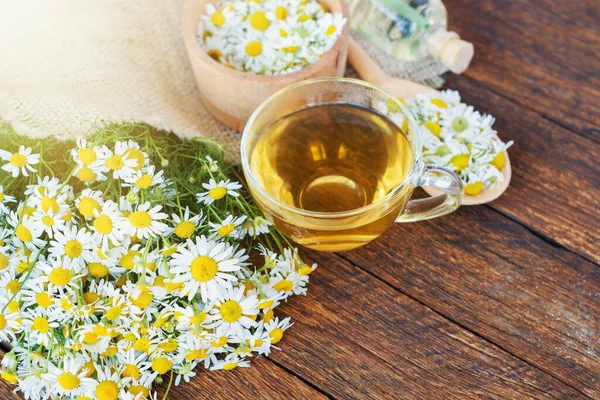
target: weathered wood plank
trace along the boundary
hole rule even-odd
[[[450,27],[460,33],[462,37],[474,43],[476,55],[471,67],[465,74],[498,92],[546,116],[569,126],[581,133],[600,141],[600,67],[600,31],[598,27],[600,8],[597,1],[543,0],[534,2],[523,0],[447,0],[446,4],[448,8]]]
[[[594,398],[600,397],[600,268],[574,254],[545,242],[520,225],[485,207],[462,208],[451,216],[416,224],[398,224],[369,246],[341,255],[348,259],[447,317]]]
[[[1,379],[0,380],[0,400],[21,400],[24,398],[23,397],[19,395],[14,393],[15,386],[12,385]]]
[[[296,323],[288,332],[281,343],[282,352],[274,352],[270,357],[335,397],[348,398],[448,399],[503,398],[584,398],[582,394],[546,374],[463,329],[361,270],[344,262],[336,255],[309,253],[307,257],[317,259],[321,266],[312,277],[311,286],[306,299],[295,299],[282,307],[281,312],[292,317]]]
[[[325,399],[329,398],[264,357],[252,359],[252,364],[250,368],[240,368],[230,371],[197,371],[198,374],[187,383],[183,382],[178,386],[172,386],[168,396],[169,399],[253,399],[278,400],[283,398],[296,400],[317,399]],[[159,400],[164,394],[168,382],[166,382],[158,388]]]
[[[469,79],[451,78],[447,86],[459,90],[464,100],[482,112],[494,115],[497,119],[495,126],[503,140],[514,140],[515,144],[509,151],[513,174],[511,185],[501,198],[495,201],[491,205],[572,250],[600,263],[600,252],[597,245],[600,239],[600,173],[600,145],[593,142],[541,117],[537,112],[526,109],[494,93]]]

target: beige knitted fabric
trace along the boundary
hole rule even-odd
[[[239,142],[239,134],[223,126],[211,117],[201,103],[180,31],[180,14],[185,0],[0,0],[0,118],[12,124],[16,132],[33,137],[55,136],[64,140],[87,133],[93,125],[108,122],[144,122],[161,129],[172,131],[182,137],[202,136],[215,139],[237,154]],[[412,67],[375,51],[374,56],[388,72],[426,82],[435,86],[441,84],[438,75],[444,72],[444,67],[433,62]]]

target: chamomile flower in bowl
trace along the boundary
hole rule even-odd
[[[270,95],[289,85],[305,79],[323,77],[342,76],[345,69],[349,32],[349,10],[345,0],[264,0],[260,2],[250,2],[235,0],[188,0],[182,21],[185,42],[200,94],[208,110],[220,121],[231,128],[241,131],[253,111]]]

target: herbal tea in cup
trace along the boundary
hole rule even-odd
[[[297,243],[313,249],[328,251],[339,251],[351,249],[367,243],[378,236],[395,221],[412,221],[430,218],[451,212],[459,206],[462,198],[462,183],[455,174],[441,167],[426,166],[421,163],[420,137],[410,113],[397,99],[362,81],[338,78],[305,81],[282,90],[264,102],[255,112],[246,126],[242,140],[242,163],[250,191],[260,207],[281,232]],[[420,185],[435,186],[445,191],[446,195],[420,200],[410,200],[414,188]]]

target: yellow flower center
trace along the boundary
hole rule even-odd
[[[151,365],[152,370],[160,375],[164,374],[170,370],[172,366],[172,361],[163,357],[158,357],[154,359],[153,358]]]
[[[11,280],[6,286],[7,291],[13,294],[15,294],[20,288],[20,282],[16,280]]]
[[[15,301],[17,300],[12,300],[12,301],[8,303],[8,307],[9,311],[14,313],[19,311],[19,302]]]
[[[279,32],[281,37],[286,37],[288,36],[288,32],[282,28],[280,28]]]
[[[97,200],[90,197],[83,197],[79,203],[78,209],[81,215],[87,218],[91,218],[94,214],[94,210],[100,210],[100,206]]]
[[[77,376],[70,372],[64,372],[59,375],[57,379],[58,383],[61,387],[63,389],[68,391],[76,389],[79,385],[80,384],[80,380]]]
[[[288,15],[288,11],[285,7],[281,6],[277,6],[275,11],[275,15],[277,19],[282,20],[286,19]]]
[[[253,28],[257,30],[262,31],[266,30],[269,26],[270,22],[263,11],[256,11],[250,15],[250,24]]]
[[[165,342],[160,344],[160,347],[164,352],[169,353],[174,351],[178,349],[178,344],[177,340],[173,339],[169,339]]]
[[[25,243],[27,243],[33,240],[33,237],[31,232],[28,228],[23,225],[19,225],[16,230],[15,233],[19,240],[20,240]]]
[[[26,165],[27,161],[26,156],[23,155],[19,153],[15,153],[11,155],[10,163],[15,167],[16,167],[20,168]]]
[[[135,167],[132,168],[135,170],[139,170],[143,167],[145,162],[145,158],[144,153],[140,150],[136,148],[131,148],[130,150],[129,148],[126,159],[133,159],[137,161],[137,163]]]
[[[108,215],[102,214],[97,217],[94,221],[93,226],[95,230],[99,233],[103,235],[107,235],[112,232],[113,226],[112,221]]]
[[[46,333],[48,332],[50,328],[49,323],[47,319],[43,317],[37,317],[33,320],[32,329],[41,333]]]
[[[2,270],[8,267],[9,263],[9,259],[5,254],[1,253],[0,254],[0,270]]]
[[[264,313],[263,317],[263,321],[266,323],[269,323],[272,319],[274,315],[273,309],[269,309],[268,311]]]
[[[83,370],[87,370],[86,375],[86,377],[91,377],[96,371],[93,360],[91,359],[84,364],[79,372],[82,372]]]
[[[222,237],[228,236],[235,228],[235,225],[231,223],[229,224],[224,225],[217,230],[218,235]]]
[[[228,300],[221,305],[219,310],[222,318],[224,322],[232,323],[238,321],[242,314],[242,309],[238,302],[234,300]]]
[[[125,364],[125,367],[122,372],[121,376],[125,378],[127,377],[131,377],[135,379],[135,380],[139,380],[141,376],[141,373],[139,369],[136,365],[130,364]]]
[[[217,347],[223,347],[228,342],[228,338],[226,336],[222,336],[216,340],[212,342],[211,341],[212,346]]]
[[[246,46],[245,50],[248,55],[252,57],[256,57],[262,54],[262,45],[260,42],[256,41],[250,41]],[[223,188],[216,188],[211,190],[211,192],[214,190],[221,189],[221,191],[225,192],[227,191]],[[223,197],[225,193],[223,193],[223,195],[219,198]]]
[[[3,202],[5,199],[5,194],[1,192],[0,193],[0,202]]]
[[[439,138],[440,137],[441,127],[438,123],[431,121],[424,123],[424,126],[434,135]]]
[[[92,164],[97,159],[97,155],[95,151],[93,149],[87,148],[81,148],[78,150],[78,154],[79,158],[83,164],[88,165]]]
[[[335,25],[332,25],[328,27],[325,33],[326,33],[327,36],[329,36],[333,35],[336,31],[337,29]]]
[[[258,308],[261,309],[265,309],[271,307],[274,303],[274,301],[272,300],[267,300],[258,304]]]
[[[145,309],[146,308],[150,305],[153,300],[154,296],[151,293],[147,292],[141,292],[137,299],[133,299],[131,300],[134,305],[141,309]]]
[[[99,340],[99,336],[92,332],[86,332],[83,339],[84,343],[89,344],[94,344],[98,342]]]
[[[117,170],[121,169],[124,165],[124,161],[122,157],[119,155],[115,154],[106,161],[106,166],[111,170]]]
[[[194,325],[197,325],[201,323],[206,319],[207,315],[205,312],[200,312],[195,314],[190,319],[190,323]]]
[[[135,350],[137,350],[142,352],[146,352],[149,350],[150,346],[150,340],[147,338],[140,338],[135,341],[133,346]]]
[[[283,331],[281,328],[277,327],[270,332],[271,344],[275,344],[279,342],[282,338],[283,336]]]
[[[83,297],[86,303],[87,304],[91,304],[99,300],[100,298],[101,297],[97,294],[93,292],[87,292],[83,294]]]
[[[505,154],[503,150],[496,155],[490,163],[490,164],[494,166],[499,170],[500,170],[504,167],[505,163]]]
[[[207,52],[208,55],[216,61],[220,61],[220,60],[222,56],[222,52],[218,49],[209,49]]]
[[[238,365],[238,363],[236,362],[228,362],[230,363],[226,363],[223,367],[224,370],[231,370],[235,369]]]
[[[175,233],[179,238],[186,239],[190,237],[194,231],[196,226],[193,222],[189,221],[184,221],[180,223],[179,223],[175,229]]]
[[[130,393],[140,399],[144,399],[148,397],[149,395],[149,389],[148,389],[142,385],[133,385],[129,387],[129,393]],[[138,397],[137,396],[141,394],[141,395],[142,396]]]
[[[17,384],[18,382],[18,380],[16,374],[10,371],[4,370],[3,369],[0,373],[0,377],[6,381],[10,383]]]
[[[7,323],[5,316],[2,314],[0,314],[0,331],[5,329],[4,328],[6,327],[6,321]]]
[[[65,254],[69,257],[73,259],[78,257],[81,255],[82,251],[82,244],[77,240],[68,240],[64,247]]]
[[[298,47],[296,46],[290,46],[282,48],[283,52],[288,53],[295,53],[298,49]]]
[[[194,279],[200,282],[207,282],[213,279],[216,275],[218,271],[218,266],[217,262],[213,259],[207,256],[199,256],[194,260],[190,266],[191,273]]]
[[[139,229],[147,228],[147,227],[151,225],[152,219],[149,213],[145,211],[137,211],[133,213],[129,216],[129,220],[132,226]]]
[[[200,359],[205,359],[209,354],[207,350],[202,349],[198,349],[190,352],[185,357],[187,361],[192,361]]]
[[[281,280],[281,281],[277,283],[272,287],[276,290],[280,292],[287,292],[292,290],[293,286],[293,282],[292,282],[288,280]]]
[[[64,298],[62,299],[61,300],[61,307],[65,310],[67,311],[71,309],[74,305],[69,299],[65,298]]]
[[[431,103],[435,105],[440,108],[447,108],[447,103],[441,99],[437,98],[433,98],[432,100],[431,98]]]
[[[38,305],[44,308],[48,308],[54,304],[54,301],[52,297],[48,293],[44,292],[41,292],[36,294],[35,298]]]
[[[223,14],[221,12],[217,11],[211,16],[211,20],[214,25],[218,27],[224,24],[225,22],[225,18]]]
[[[88,272],[95,278],[99,279],[103,278],[108,275],[109,271],[108,267],[101,263],[97,262],[93,262],[88,265]]]
[[[87,166],[83,166],[79,171],[77,175],[78,178],[83,182],[92,182],[96,180],[97,176],[97,174],[91,169]]]
[[[299,271],[298,271],[301,276],[305,276],[310,274],[313,270],[312,267],[308,266],[305,266],[301,268],[300,267]]]
[[[460,155],[456,155],[451,158],[450,163],[454,166],[455,166],[457,172],[461,171],[468,166],[469,162],[469,155],[467,154],[458,154]]]
[[[136,182],[136,186],[142,189],[146,189],[150,187],[152,185],[153,181],[152,177],[151,176],[147,174],[143,174]]]
[[[122,256],[119,262],[119,265],[127,270],[129,270],[133,269],[134,265],[134,258],[137,256],[141,256],[141,253],[138,252],[133,250],[130,250]]]
[[[109,380],[101,381],[96,388],[96,395],[99,400],[118,400],[119,390],[118,385],[114,382]]]
[[[49,276],[50,281],[53,285],[58,286],[65,286],[71,281],[72,275],[71,271],[65,268],[59,267],[52,270]]]
[[[51,227],[55,224],[55,220],[51,216],[45,215],[42,218],[42,223],[47,226]]]
[[[50,208],[51,209],[53,213],[57,213],[59,211],[59,207],[58,203],[55,199],[45,196],[41,198],[41,207],[44,212],[48,212]]]
[[[304,22],[310,19],[310,16],[306,14],[303,14],[298,17],[298,22]]]
[[[468,184],[464,188],[464,193],[468,195],[474,196],[477,195],[482,191],[483,187],[483,182],[479,181]]]
[[[122,312],[121,308],[117,306],[113,306],[108,310],[107,311],[105,315],[106,317],[109,321],[113,321],[120,317]]]

